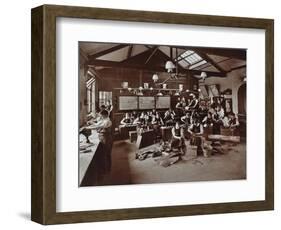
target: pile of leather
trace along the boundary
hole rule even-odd
[[[176,149],[171,149],[170,146],[165,146],[163,145],[159,147],[161,148],[156,148],[153,150],[149,150],[142,152],[137,152],[136,155],[136,159],[142,161],[148,158],[154,158],[156,163],[160,165],[160,166],[167,167],[174,164],[179,161],[181,160],[182,153]]]
[[[136,155],[136,159],[140,160],[141,161],[142,161],[149,157],[153,157],[153,158],[161,156],[163,154],[159,151],[154,151],[148,150],[150,151],[141,152],[137,152]]]

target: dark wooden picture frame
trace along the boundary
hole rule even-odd
[[[200,15],[122,10],[67,6],[45,5],[32,9],[32,131],[32,190],[31,220],[43,224],[56,224],[82,222],[148,218],[206,214],[224,213],[265,210],[272,210],[274,206],[274,86],[274,21],[269,19],[231,17]],[[161,23],[228,27],[265,29],[265,66],[265,97],[265,120],[266,129],[265,140],[265,200],[261,201],[238,202],[157,207],[136,208],[93,211],[61,212],[56,212],[56,21],[56,17],[65,17],[110,20],[138,22]]]

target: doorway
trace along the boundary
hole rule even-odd
[[[238,113],[242,115],[246,115],[247,110],[246,107],[247,107],[246,100],[246,84],[244,84],[240,86],[238,90]]]

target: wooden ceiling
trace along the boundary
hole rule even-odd
[[[79,42],[79,46],[80,50],[88,59],[87,65],[90,67],[99,68],[111,67],[118,68],[130,68],[148,70],[160,72],[166,72],[165,64],[169,59],[178,67],[178,73],[183,75],[188,73],[198,78],[199,78],[202,71],[206,72],[208,77],[216,76],[219,77],[225,77],[227,73],[236,69],[245,68],[246,66],[246,50],[242,49],[216,48],[198,47],[150,45],[126,44],[100,43],[87,42]]]

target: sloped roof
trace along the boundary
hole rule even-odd
[[[97,67],[114,67],[123,66],[129,68],[139,68],[160,70],[164,71],[166,61],[171,60],[178,68],[180,73],[191,71],[195,77],[200,76],[200,72],[204,71],[209,75],[213,75],[222,76],[226,73],[238,68],[242,68],[246,66],[246,50],[240,49],[219,48],[201,47],[166,46],[160,45],[126,44],[100,43],[89,42],[80,42],[79,46],[82,52],[88,57],[89,65]]]

